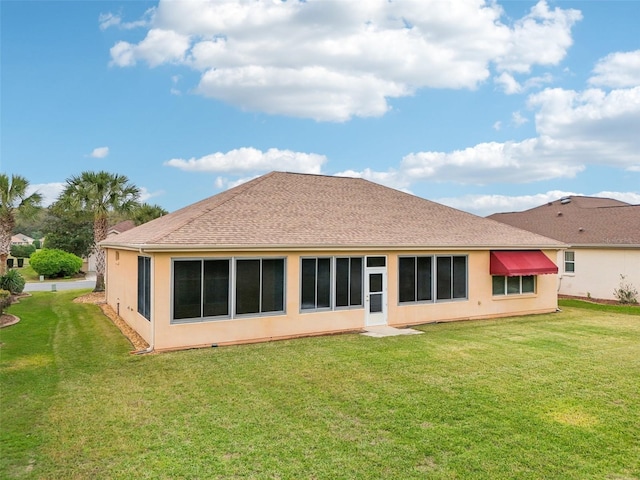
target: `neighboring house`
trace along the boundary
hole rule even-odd
[[[488,218],[558,240],[569,245],[566,250],[559,252],[557,262],[561,265],[559,293],[572,296],[587,296],[604,299],[615,299],[614,290],[620,286],[621,275],[625,276],[625,281],[630,283],[640,290],[640,205],[631,205],[617,200],[602,198],[578,196],[569,196],[526,211],[494,214]]]
[[[107,233],[107,237],[109,237],[120,234],[135,227],[135,222],[131,220],[125,220],[120,222],[109,228]],[[95,255],[92,251],[89,255],[86,260],[86,266],[82,266],[84,271],[89,271],[96,272],[96,260]]]
[[[242,343],[359,330],[376,325],[406,326],[426,323],[550,312],[557,309],[557,268],[553,262],[562,243],[360,179],[274,172],[102,241],[107,260],[106,300],[108,304],[156,350]]]
[[[35,240],[32,238],[26,235],[18,233],[19,234],[12,235],[11,242],[12,245],[29,245],[33,244]]]

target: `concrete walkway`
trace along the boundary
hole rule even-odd
[[[85,276],[85,280],[76,280],[70,281],[66,280],[60,281],[52,280],[48,280],[41,282],[26,282],[24,290],[25,292],[44,291],[48,291],[69,290],[76,289],[95,288],[96,280],[96,276],[95,272],[88,272]]]
[[[409,328],[397,328],[386,325],[366,327],[362,335],[374,337],[383,337],[403,335],[410,335],[421,334],[425,332],[416,330]]]

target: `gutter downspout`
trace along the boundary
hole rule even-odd
[[[558,282],[557,291],[557,295],[558,297],[561,288],[561,284],[563,279],[563,273],[560,273],[561,271],[559,266]],[[557,262],[562,265],[562,272],[564,272],[564,252],[567,250],[559,250],[559,251],[561,255],[561,261]],[[558,301],[556,307],[556,312],[561,312],[563,311],[559,308]]]
[[[149,347],[146,349],[132,352],[132,354],[137,355],[142,355],[151,353],[154,351],[155,339],[155,320],[152,307],[150,316],[151,328],[151,339]],[[151,273],[152,284],[150,289],[151,293],[150,305],[153,305],[153,300],[155,289],[155,276]],[[141,255],[144,254],[144,250],[140,247],[139,252]],[[151,268],[152,269],[154,268],[152,263]]]

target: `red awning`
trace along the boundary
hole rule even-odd
[[[548,274],[558,274],[558,268],[541,250],[534,251],[491,251],[490,256],[490,275],[513,276],[522,276]]]

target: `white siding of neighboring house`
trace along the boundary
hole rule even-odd
[[[625,283],[631,283],[640,293],[640,248],[570,248],[566,250],[575,252],[575,273],[565,273],[564,252],[559,250],[557,264],[559,268],[559,293],[565,295],[590,297],[604,299],[616,299],[614,292],[620,285],[620,274],[625,276]]]

